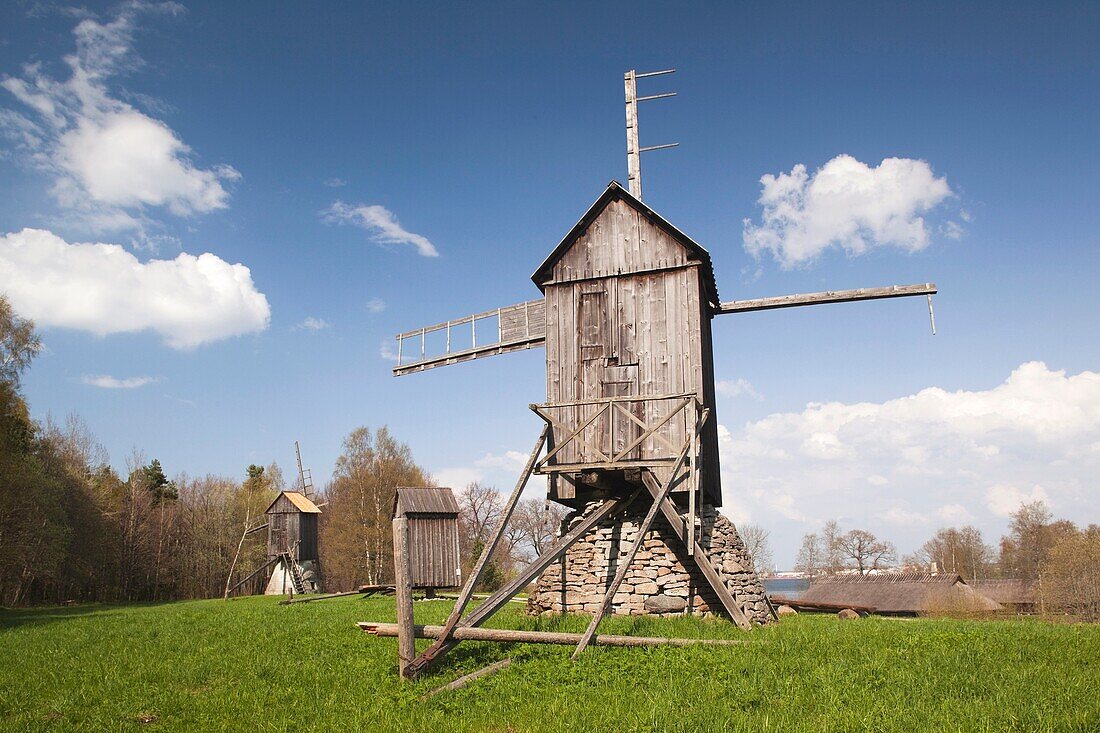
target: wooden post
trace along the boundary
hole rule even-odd
[[[392,522],[394,548],[395,582],[398,634],[398,658],[399,674],[402,679],[408,679],[408,666],[416,656],[410,561],[408,547],[408,520],[404,517],[395,517]]]
[[[628,169],[628,190],[636,198],[641,200],[642,196],[641,183],[637,104],[636,75],[635,70],[630,70],[624,74]]]

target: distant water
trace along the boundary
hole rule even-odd
[[[811,582],[807,579],[793,578],[772,578],[764,580],[765,590],[770,595],[775,595],[792,599],[798,599],[808,588]]]

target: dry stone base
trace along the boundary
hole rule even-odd
[[[663,516],[658,514],[621,586],[613,599],[611,613],[619,615],[665,615],[724,613],[719,600]],[[637,500],[627,511],[602,522],[571,547],[563,557],[544,571],[528,601],[528,613],[596,612],[618,568],[618,561],[628,553],[648,508],[645,502]],[[763,625],[770,620],[763,585],[752,569],[752,563],[734,525],[711,505],[704,505],[700,514],[699,542],[733,596],[743,607],[752,621]],[[562,526],[563,533],[599,504],[590,502],[582,511],[575,511],[566,517]]]

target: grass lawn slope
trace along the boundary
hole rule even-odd
[[[280,607],[272,597],[153,605],[77,607],[0,612],[0,729],[7,731],[284,731],[449,730],[549,731],[1100,731],[1100,627],[1035,621],[983,621],[866,619],[842,622],[832,617],[798,616],[775,627],[744,633],[723,622],[692,619],[607,619],[600,629],[606,633],[747,638],[754,643],[739,647],[660,649],[590,648],[579,663],[569,661],[569,647],[462,642],[428,677],[408,685],[396,680],[396,640],[370,637],[352,626],[358,620],[394,621],[393,600],[348,598]],[[585,618],[530,619],[515,604],[492,618],[490,626],[583,631]],[[422,693],[502,657],[512,656],[512,667],[460,689],[420,702]],[[450,608],[449,601],[417,602],[417,623],[441,623]]]

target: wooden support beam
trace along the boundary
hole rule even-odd
[[[279,561],[278,557],[269,560],[236,584],[226,592],[225,597],[227,598],[231,593],[244,584],[275,563]]]
[[[710,561],[704,549],[696,542],[692,559],[699,568],[731,618],[741,628],[748,630],[753,627],[748,617],[732,595]],[[666,497],[660,504],[661,511],[679,538],[686,537],[684,522],[670,500]],[[643,483],[655,500],[659,494],[661,486],[651,471],[644,471],[642,477]]]
[[[444,632],[438,641],[417,657],[417,664],[428,663],[448,641],[450,633],[458,623],[484,572],[486,565],[498,546],[521,495],[532,473],[539,454],[545,444],[550,429],[547,424],[543,429],[515,486],[502,512],[502,516],[492,538],[485,546],[480,557],[471,572],[458,596],[454,607],[444,626]]]
[[[582,634],[561,632],[521,631],[472,627],[459,627],[453,634],[454,641],[486,641],[506,643],[524,643],[566,645],[573,646],[579,642]],[[720,646],[736,646],[748,644],[747,640],[625,636],[607,635],[594,635],[591,645],[626,647],[715,645]],[[381,637],[397,637],[397,624],[382,622],[358,622],[357,626],[367,633]],[[419,626],[414,626],[414,633],[417,638],[438,638],[444,627],[439,626]]]
[[[410,679],[408,668],[416,655],[413,628],[414,623],[411,578],[411,562],[408,550],[408,521],[406,517],[397,517],[392,520],[394,555],[396,602],[398,638],[398,666],[401,679]]]
[[[279,605],[286,605],[326,600],[337,598],[346,597],[354,595],[361,595],[361,591],[351,591],[332,593],[295,599],[291,599],[280,601]]]
[[[717,314],[737,313],[832,303],[849,302],[876,299],[929,295],[938,293],[935,283],[919,284],[822,292],[762,298],[721,303],[716,310]]]
[[[458,678],[452,682],[435,689],[425,695],[422,699],[429,698],[442,692],[458,689],[475,680],[506,668],[511,664],[511,658],[506,658]]]
[[[661,501],[667,498],[673,484],[675,475],[683,464],[694,442],[694,437],[702,428],[710,414],[709,408],[704,408],[696,423],[694,432],[686,441],[668,479],[664,484],[637,530],[637,535],[626,556],[621,560],[611,585],[607,588],[602,602],[589,624],[571,658],[576,660],[590,642],[601,620],[608,610],[631,564],[642,546],[659,509]],[[618,554],[618,548],[616,544],[609,551],[609,556]]]
[[[513,580],[491,595],[476,609],[464,617],[455,629],[452,638],[433,646],[433,656],[428,657],[423,654],[416,658],[409,668],[409,673],[414,677],[426,669],[435,659],[444,654],[460,640],[459,635],[462,629],[479,625],[508,602],[521,589],[527,585],[570,547],[583,537],[592,527],[630,504],[638,494],[636,490],[628,499],[609,499],[587,516],[517,575]]]

